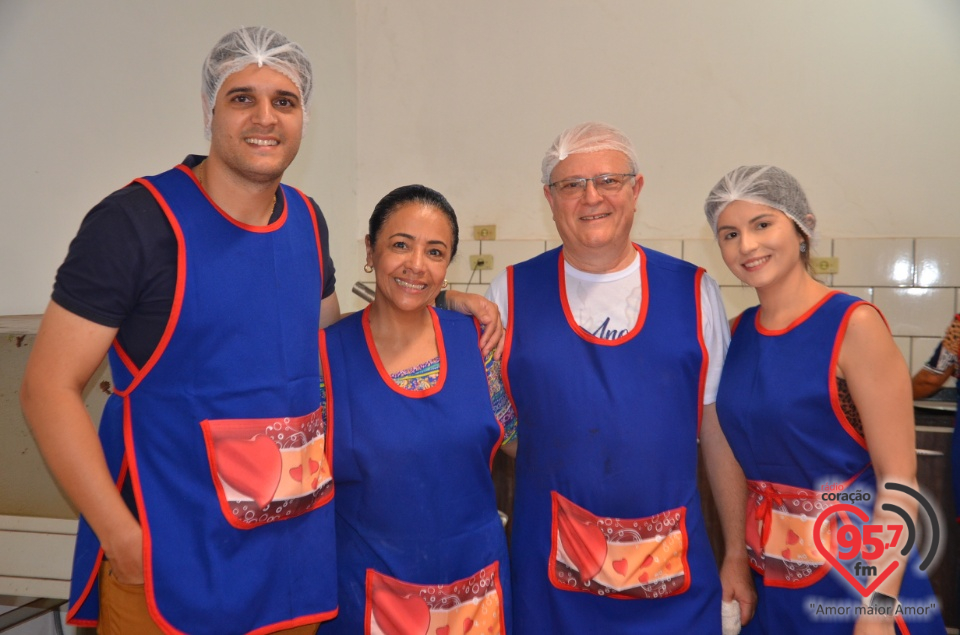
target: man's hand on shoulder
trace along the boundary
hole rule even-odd
[[[506,332],[501,321],[499,310],[496,304],[479,295],[452,290],[448,290],[446,296],[446,304],[449,309],[457,312],[475,317],[484,328],[480,340],[482,352],[485,357],[492,351],[495,359],[500,360],[502,353],[502,348]]]

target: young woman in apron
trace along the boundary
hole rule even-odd
[[[885,549],[879,559],[855,563],[875,565],[878,574],[893,570],[871,590],[872,577],[856,577],[871,593],[864,593],[831,565],[831,560],[849,566],[849,575],[858,573],[853,560],[838,560],[837,547],[850,552],[848,538],[865,534],[857,518],[873,524],[903,525],[902,517],[881,507],[886,503],[906,510],[916,521],[917,501],[884,488],[892,482],[917,490],[915,444],[909,372],[882,316],[874,306],[846,294],[828,289],[810,275],[808,265],[815,220],[799,183],[785,171],[771,166],[745,166],[728,173],[712,190],[704,206],[726,264],[740,280],[756,289],[761,304],[738,317],[723,370],[717,404],[721,426],[749,482],[746,539],[758,593],[757,613],[743,632],[789,634],[945,633],[939,610],[914,611],[937,603],[925,574],[917,570],[916,549],[907,558],[898,549]],[[880,535],[887,544],[895,541],[888,530]],[[886,614],[864,608],[890,606]],[[842,514],[830,510],[845,501]],[[852,500],[860,511],[848,509]]]

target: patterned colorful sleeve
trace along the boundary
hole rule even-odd
[[[492,406],[498,420],[504,428],[503,445],[516,440],[517,432],[517,417],[512,404],[506,395],[501,376],[500,362],[493,359],[492,351],[485,360],[485,366]]]
[[[954,317],[943,339],[925,365],[925,369],[936,374],[943,374],[953,367],[955,376],[960,377],[960,364],[958,360],[960,356],[960,313]]]
[[[327,419],[327,395],[322,366],[320,372],[320,418],[322,426],[326,429]]]

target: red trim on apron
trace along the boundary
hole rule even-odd
[[[237,220],[221,208],[212,200],[203,186],[196,177],[192,169],[182,164],[175,167],[188,175],[194,182],[210,203],[224,219],[239,228],[254,233],[269,233],[283,226],[287,218],[287,207],[285,198],[283,201],[283,210],[279,218],[273,222],[263,226],[246,224]],[[312,209],[311,205],[308,209]]]
[[[743,314],[741,313],[734,318],[730,326],[731,336],[734,334],[739,324]]]
[[[835,415],[843,428],[862,448],[868,449],[865,437],[853,427],[843,410],[839,397],[837,382],[837,373],[839,355],[844,337],[854,310],[861,306],[869,306],[880,312],[874,305],[864,301],[860,301],[853,304],[848,308],[839,326],[828,371],[829,392],[831,404]],[[881,312],[880,316],[886,325],[886,321]]]
[[[633,244],[634,249],[638,252],[640,260],[639,267],[640,283],[643,293],[636,324],[625,336],[610,340],[601,338],[585,332],[583,328],[578,325],[570,308],[566,288],[563,250],[559,251],[558,266],[560,301],[567,322],[573,332],[586,341],[595,344],[605,346],[616,346],[624,343],[634,338],[641,330],[645,322],[649,306],[649,299],[646,263],[646,256],[641,248],[637,245]],[[511,298],[510,307],[513,303]]]
[[[501,358],[501,376],[503,383],[505,392],[515,412],[517,412],[517,405],[513,395],[509,377],[508,368],[512,350],[514,330],[514,311],[515,307],[514,294],[514,265],[509,265],[506,270],[507,280],[508,312],[504,342],[504,349]]]
[[[370,313],[372,305],[368,305],[363,311],[361,317],[362,326],[368,350],[373,362],[377,369],[384,384],[399,394],[410,398],[421,399],[436,394],[441,391],[445,383],[447,374],[447,361],[444,340],[437,315],[434,309],[427,307],[431,318],[439,359],[439,376],[436,384],[425,390],[410,390],[400,387],[393,379],[385,368],[375,344],[370,324]]]
[[[186,255],[185,242],[182,230],[176,218],[165,199],[150,180],[140,178],[133,181],[142,185],[149,190],[158,203],[171,226],[177,241],[177,273],[175,293],[168,321],[160,341],[148,360],[144,365],[132,378],[130,385],[120,392],[115,390],[115,394],[125,398],[129,395],[157,363],[163,354],[176,328],[182,308],[186,281]],[[195,180],[192,171],[184,166],[178,166],[188,173]]]
[[[308,197],[300,190],[296,188],[290,188],[298,193],[303,200],[306,207],[309,213],[314,230],[320,269],[320,275],[321,287],[320,292],[322,298],[324,279],[324,260],[321,240],[316,212]],[[283,211],[286,215],[286,204]]]
[[[329,359],[327,353],[327,342],[325,330],[318,330],[318,338],[322,379],[326,396],[326,409],[325,418],[327,429],[327,457],[330,468],[332,477],[333,471],[334,425],[334,408],[333,391],[329,387],[329,383],[332,376],[329,364]]]
[[[774,336],[781,335],[790,331],[805,321],[810,317],[824,304],[833,296],[842,292],[838,291],[830,291],[822,298],[804,313],[784,328],[780,329],[769,329],[761,325],[761,318],[762,308],[758,308],[755,317],[755,328],[761,335]]]
[[[703,417],[703,407],[705,388],[709,364],[709,352],[704,339],[703,326],[702,296],[701,291],[702,279],[706,269],[700,268],[695,275],[694,288],[696,312],[697,316],[697,325],[696,332],[702,355],[697,402],[698,406],[697,421],[697,436],[699,440]]]
[[[104,550],[101,548],[96,559],[96,563],[92,570],[91,574],[82,592],[75,603],[70,608],[66,616],[66,620],[68,624],[75,626],[94,628],[98,625],[98,620],[79,620],[75,618],[76,614],[87,600],[94,586],[98,581],[99,572],[104,556]]]

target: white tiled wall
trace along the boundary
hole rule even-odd
[[[960,239],[954,238],[923,238],[915,241],[916,282],[918,286],[927,287],[960,287]]]
[[[886,317],[897,344],[914,373],[929,357],[955,313],[960,312],[960,238],[820,238],[816,241],[814,255],[838,257],[840,270],[836,274],[819,276],[824,283],[876,304]],[[462,240],[456,259],[448,271],[448,278],[455,289],[483,293],[491,280],[507,266],[524,260],[561,244],[556,238],[544,239],[482,241]],[[724,265],[714,240],[702,239],[657,239],[641,241],[643,245],[703,266],[720,285],[722,296],[729,318],[757,303],[754,289],[742,285]],[[338,272],[341,288],[352,286],[354,280],[373,280],[371,275],[362,273],[363,251],[361,242],[356,273]],[[470,273],[469,255],[493,254],[494,270]]]
[[[839,287],[850,286],[881,286],[900,287],[911,286],[914,281],[914,240],[907,238],[889,238],[867,239],[846,238],[820,241],[817,246],[817,253],[824,255],[832,255],[840,260],[839,272],[833,275],[832,284]],[[827,250],[832,245],[832,251]]]
[[[914,287],[904,288],[875,288],[873,301],[884,314],[894,335],[903,336],[915,336],[934,335],[939,331],[944,331],[955,311],[955,299],[956,293],[954,289],[929,289]]]

